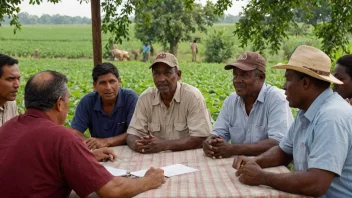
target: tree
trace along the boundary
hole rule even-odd
[[[352,33],[352,0],[296,0],[282,0],[278,1],[268,0],[263,0],[259,1],[255,0],[251,0],[245,8],[242,16],[236,26],[235,34],[237,34],[241,42],[241,47],[247,46],[248,42],[252,42],[254,50],[258,51],[262,51],[267,48],[271,49],[273,53],[277,52],[280,48],[282,42],[287,36],[286,30],[287,31],[291,23],[297,23],[294,21],[296,11],[300,10],[307,20],[313,19],[314,15],[312,8],[320,8],[323,6],[332,8],[327,19],[324,15],[324,20],[314,25],[314,33],[317,37],[322,39],[322,48],[327,54],[331,55],[340,49],[341,49],[348,54],[347,48],[349,41],[348,34]],[[230,0],[222,0],[221,1],[227,2]]]
[[[159,41],[165,48],[168,47],[170,53],[177,55],[178,44],[182,41],[191,41],[191,33],[193,33],[197,30],[204,32],[207,30],[207,26],[211,26],[218,18],[214,13],[214,4],[208,2],[204,7],[201,5],[196,3],[192,4],[192,10],[185,10],[185,2],[181,0],[163,0],[147,6],[136,9],[135,14],[136,31],[135,32],[137,38],[144,42],[152,42]],[[146,16],[150,22],[146,23],[145,20]]]
[[[234,39],[230,38],[232,37],[228,35],[226,35],[224,30],[217,30],[219,31],[214,30],[208,37],[206,40],[205,61],[208,62],[215,62],[220,63],[232,57],[233,53]]]

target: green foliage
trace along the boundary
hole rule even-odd
[[[321,47],[320,41],[314,38],[300,37],[296,37],[295,39],[292,35],[292,37],[290,37],[283,42],[282,49],[284,54],[283,54],[285,59],[289,59],[292,54],[297,47],[301,45],[307,45],[319,48]]]
[[[213,62],[220,63],[225,61],[233,56],[234,46],[234,40],[231,36],[227,35],[226,35],[224,30],[217,30],[219,31],[214,30],[208,37],[206,41],[205,60],[207,62]]]
[[[347,46],[349,42],[347,34],[352,33],[352,0],[341,1],[337,0],[330,1],[326,0],[314,0],[310,1],[300,0],[284,0],[280,1],[264,0],[263,1],[251,0],[244,10],[243,17],[241,17],[234,33],[237,34],[241,42],[242,47],[246,46],[251,41],[253,44],[253,49],[256,51],[262,51],[265,49],[270,48],[272,53],[276,53],[279,51],[281,44],[287,36],[287,31],[292,23],[296,23],[297,17],[297,10],[305,21],[311,21],[312,24],[316,24],[314,33],[322,42],[322,48],[327,54],[331,55],[341,48],[345,53],[349,53]],[[316,14],[324,14],[324,16],[316,16]],[[318,23],[318,21],[322,21],[322,23]]]
[[[143,42],[160,42],[165,49],[168,45],[169,52],[177,55],[178,44],[182,41],[191,41],[191,33],[195,33],[197,29],[205,33],[207,30],[206,26],[210,26],[217,20],[217,16],[214,13],[214,6],[210,1],[204,7],[199,4],[192,4],[192,10],[185,10],[185,4],[183,0],[163,0],[147,6],[137,8],[135,17],[136,29],[135,36]]]

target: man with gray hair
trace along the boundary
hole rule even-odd
[[[114,177],[101,165],[98,162],[79,136],[73,133],[71,129],[62,126],[66,118],[69,105],[69,91],[67,85],[67,78],[63,75],[54,71],[45,71],[32,76],[28,81],[25,87],[25,102],[26,112],[6,122],[0,129],[0,139],[2,140],[0,146],[0,193],[1,197],[68,197],[72,189],[81,197],[85,197],[94,192],[103,197],[130,197],[150,189],[158,187],[165,182],[163,170],[151,168],[147,172],[144,178],[132,179],[120,177]]]

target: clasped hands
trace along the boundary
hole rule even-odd
[[[164,143],[165,142],[156,137],[152,135],[148,135],[146,136],[141,137],[141,139],[135,141],[135,146],[137,151],[141,153],[157,153],[165,150]]]
[[[203,150],[206,156],[213,158],[227,158],[232,156],[233,155],[232,150],[232,145],[223,140],[221,137],[214,135],[210,135],[203,143]]]

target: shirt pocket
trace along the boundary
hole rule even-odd
[[[230,130],[231,142],[233,144],[243,144],[246,138],[246,136],[244,128],[235,126],[234,127],[230,127],[229,130]]]
[[[148,123],[148,130],[152,135],[156,134],[160,132],[160,124],[152,123]],[[158,135],[157,136],[158,138]]]
[[[174,126],[175,131],[179,133],[178,136],[181,138],[188,136],[189,136],[189,132],[188,128],[187,123],[181,122],[176,122],[175,121]]]
[[[265,132],[266,127],[264,126],[253,126],[252,131],[253,131],[252,138],[253,136],[252,142],[257,142],[261,140],[268,139],[268,135],[266,130]]]

